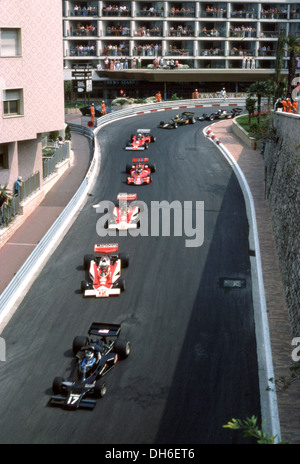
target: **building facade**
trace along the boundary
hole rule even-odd
[[[13,192],[17,177],[21,176],[25,179],[40,171],[40,186],[43,182],[42,169],[42,134],[51,131],[64,130],[64,92],[63,83],[61,1],[57,0],[25,0],[21,2],[17,0],[1,0],[0,5],[0,186],[6,185]]]
[[[183,2],[175,1],[91,1],[63,0],[64,66],[68,77],[71,69],[89,66],[98,71],[95,75],[109,79],[120,80],[170,82],[186,81],[204,83],[210,81],[221,83],[231,82],[234,89],[237,83],[248,82],[267,78],[274,72],[276,55],[276,44],[280,34],[300,36],[300,3],[292,1],[266,2],[246,1],[209,2],[204,0]],[[288,53],[285,54],[283,68],[287,69]],[[155,79],[151,71],[156,72]]]

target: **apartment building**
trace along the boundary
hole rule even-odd
[[[208,82],[226,83],[234,89],[243,83],[248,84],[256,80],[267,79],[274,72],[277,40],[280,34],[300,36],[300,4],[292,0],[259,2],[255,1],[229,1],[211,2],[204,0],[183,2],[179,1],[93,1],[63,0],[64,64],[66,75],[70,77],[72,69],[90,67],[94,70],[94,86],[98,88],[109,89],[109,81],[121,82],[130,89],[130,85],[134,87],[136,82],[149,87],[149,83],[160,85],[164,82],[175,85],[181,82],[204,85]],[[108,80],[107,85],[96,81],[104,77]],[[288,53],[284,58],[284,69],[287,69]]]
[[[13,192],[17,177],[22,176],[24,180],[36,174],[40,177],[39,186],[43,187],[42,134],[52,131],[64,130],[64,98],[62,58],[63,54],[62,39],[61,0],[14,0],[1,0],[0,5],[0,186],[6,185]]]

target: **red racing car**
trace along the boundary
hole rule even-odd
[[[108,297],[111,295],[120,295],[121,292],[125,290],[125,283],[123,279],[120,279],[122,268],[126,268],[129,264],[129,254],[118,254],[118,244],[101,244],[99,245],[95,245],[94,252],[98,256],[88,255],[84,255],[84,268],[86,272],[88,272],[90,281],[85,280],[81,282],[81,290],[86,297]]]
[[[126,173],[128,173],[127,182],[128,185],[132,184],[137,185],[149,184],[152,180],[151,174],[156,171],[155,165],[149,165],[149,158],[134,158],[131,165],[126,165]]]
[[[111,216],[107,222],[105,227],[109,229],[122,230],[135,229],[140,227],[139,214],[141,211],[141,206],[138,206],[134,201],[138,199],[136,194],[120,193],[117,198],[118,202],[111,213]]]
[[[129,142],[127,142],[125,149],[128,150],[143,150],[148,149],[150,143],[156,142],[156,138],[152,135],[151,134],[151,130],[149,129],[138,129],[136,134],[132,134]]]

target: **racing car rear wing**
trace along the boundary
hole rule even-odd
[[[96,244],[94,247],[94,252],[97,253],[102,253],[106,254],[110,253],[114,253],[118,251],[118,244]]]
[[[120,201],[132,201],[137,199],[137,194],[120,193],[119,193],[117,197],[117,200]]]
[[[121,326],[118,324],[113,324],[103,323],[93,322],[88,332],[89,335],[99,336],[106,337],[118,337],[121,330]]]
[[[137,129],[137,133],[145,134],[149,134],[151,131],[151,129]]]
[[[149,158],[133,158],[132,161],[132,163],[147,163],[149,162]]]

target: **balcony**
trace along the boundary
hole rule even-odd
[[[106,37],[111,36],[117,36],[122,37],[126,36],[126,37],[130,36],[130,24],[128,23],[120,25],[115,25],[112,23],[110,24],[105,26],[104,24],[103,27],[104,32],[105,30],[105,35]]]
[[[96,56],[96,45],[92,43],[88,43],[84,44],[70,44],[70,46],[68,50],[66,50],[66,57],[92,57]]]
[[[138,43],[134,46],[133,51],[133,55],[136,56],[142,56],[146,57],[157,56],[161,56],[162,54],[162,44],[160,43],[154,43],[156,44],[151,43],[147,44],[143,43]]]
[[[102,11],[103,16],[116,17],[127,17],[131,16],[131,11],[130,4],[129,2],[122,4],[113,2],[115,3],[111,4],[104,4]]]
[[[87,24],[78,23],[74,25],[70,25],[69,30],[68,28],[66,32],[68,37],[93,37],[97,36],[97,27],[96,23],[93,23]]]
[[[169,26],[168,35],[170,37],[194,37],[195,35],[195,31],[192,25],[182,24],[182,25],[171,23],[173,24]]]
[[[136,27],[137,25],[135,32],[134,30],[134,35],[137,37],[159,37],[163,36],[163,28],[161,24],[153,22],[151,22],[148,24],[141,24],[137,22]]]

